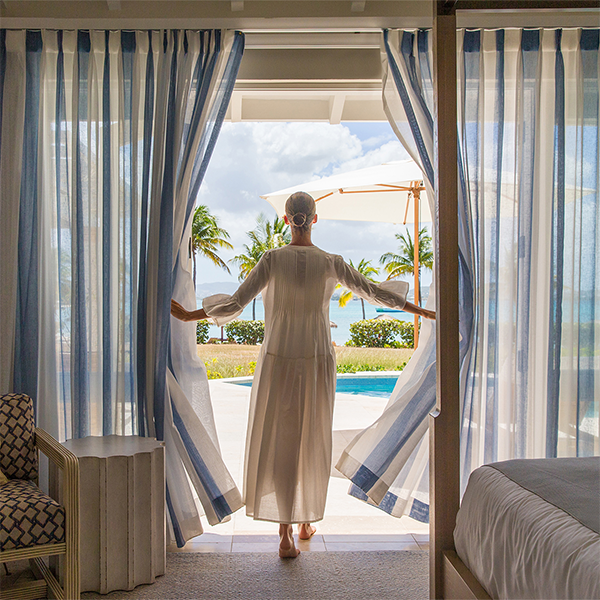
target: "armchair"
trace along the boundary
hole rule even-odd
[[[0,600],[46,598],[49,590],[54,598],[69,600],[79,599],[79,470],[78,459],[45,431],[35,427],[33,405],[31,398],[24,394],[6,394],[0,396],[0,468],[10,481],[0,487],[0,564],[29,558],[33,569],[43,579],[0,589]],[[48,457],[51,464],[62,471],[60,495],[60,504],[38,488],[38,449]],[[64,555],[64,579],[63,586],[41,557]]]

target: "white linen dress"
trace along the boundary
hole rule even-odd
[[[374,284],[344,262],[343,257],[327,253],[315,246],[288,245],[267,252],[233,295],[218,294],[203,299],[203,309],[219,326],[236,318],[247,304],[261,292],[265,310],[265,335],[257,363],[251,395],[245,458],[244,494],[247,514],[255,519],[280,523],[302,523],[315,522],[323,518],[332,457],[332,423],[336,381],[336,359],[331,340],[329,312],[330,299],[338,282],[372,304],[400,309],[405,306],[408,283],[396,281]]]

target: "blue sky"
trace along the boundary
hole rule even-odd
[[[244,122],[224,124],[199,194],[198,203],[205,204],[220,219],[220,225],[229,231],[234,250],[220,252],[225,262],[243,251],[243,245],[248,242],[246,232],[255,227],[257,215],[262,212],[271,219],[276,216],[275,211],[260,195],[297,185],[321,177],[408,158],[406,153],[387,122],[377,123],[345,123],[338,125],[299,122],[257,123]],[[404,226],[382,223],[320,220],[313,229],[313,242],[325,250],[357,262],[363,257],[378,265],[382,253],[396,250],[398,245],[393,234],[404,230]],[[231,265],[231,275],[215,267],[207,259],[199,258],[198,263],[197,283],[237,281],[238,271]],[[422,284],[429,285],[430,275],[425,274]]]

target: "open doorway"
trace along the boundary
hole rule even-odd
[[[231,246],[218,249],[219,265],[198,250],[196,258],[196,294],[199,307],[203,297],[217,293],[231,293],[239,286],[241,262],[235,259],[247,251],[252,242],[247,233],[266,223],[273,225],[277,213],[260,195],[322,177],[409,158],[388,123],[383,121],[331,123],[323,122],[244,122],[224,124],[197,202],[218,220],[218,226]],[[385,315],[365,303],[354,297],[341,307],[339,289],[330,304],[331,337],[336,349],[339,376],[334,417],[334,466],[343,450],[357,433],[374,422],[383,412],[400,371],[412,355],[412,347],[384,348],[352,347],[352,323],[384,317],[411,323],[412,314]],[[428,546],[428,524],[406,517],[396,518],[349,495],[350,482],[332,466],[325,517],[317,526],[317,533],[309,542],[300,542],[300,550],[422,550]],[[256,344],[227,344],[228,332],[212,325],[199,341],[198,352],[207,367],[217,430],[224,461],[241,490],[243,483],[243,461],[251,378],[259,350]],[[350,221],[340,220],[320,220],[314,228],[313,242],[326,251],[341,255],[356,266],[362,262],[372,268],[369,277],[382,282],[390,275],[382,256],[403,251],[397,235],[410,236],[412,227],[383,222]],[[251,520],[241,508],[228,522],[212,527],[203,522],[205,533],[187,544],[183,550],[205,552],[270,552],[278,550],[278,538],[275,524]],[[264,312],[260,298],[247,306],[240,318],[249,321],[263,319]],[[431,276],[425,267],[422,280],[422,301],[426,299]],[[407,273],[405,279],[412,281],[411,273]]]

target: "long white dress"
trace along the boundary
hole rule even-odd
[[[400,309],[405,306],[408,283],[395,281],[374,284],[344,262],[343,257],[327,253],[315,246],[289,246],[267,251],[254,269],[233,295],[218,294],[203,299],[203,309],[219,326],[236,318],[247,304],[261,292],[265,311],[265,335],[257,364],[251,394],[245,461],[244,494],[247,514],[255,519],[283,523],[313,523],[323,518],[332,457],[332,423],[336,381],[335,353],[331,341],[329,311],[330,299],[338,282],[372,304]]]

